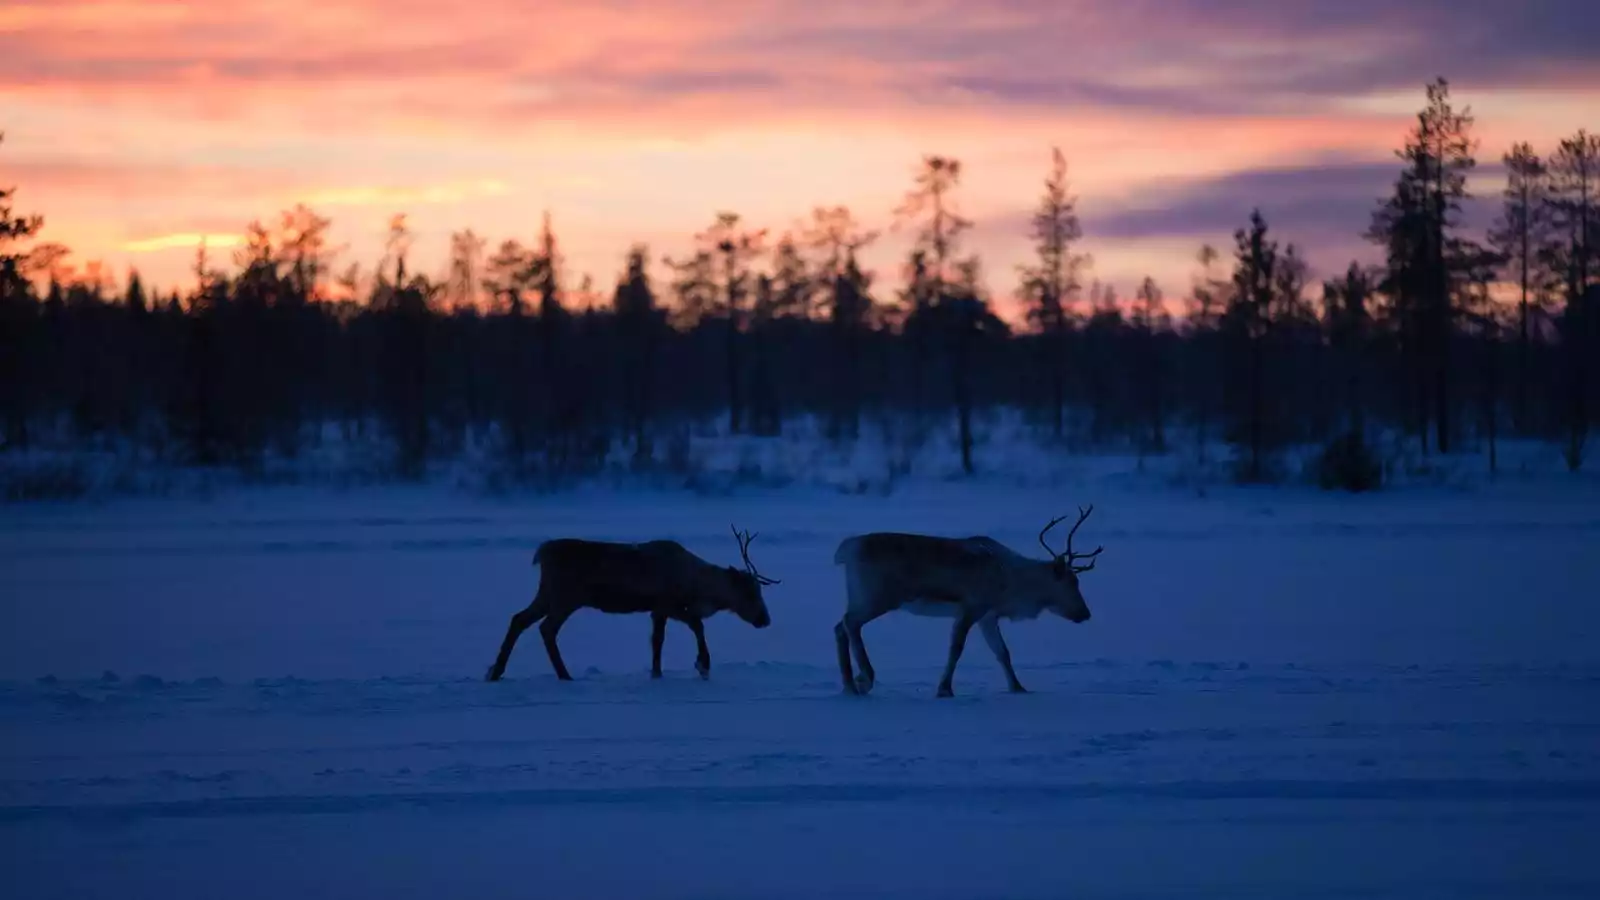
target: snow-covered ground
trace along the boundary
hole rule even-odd
[[[1600,488],[1591,480],[1535,479],[1462,490],[1416,488],[1357,498],[1291,489],[1190,492],[1104,483],[1080,489],[923,482],[888,496],[800,488],[717,496],[592,490],[541,497],[472,498],[436,489],[276,489],[180,500],[0,507],[0,865],[6,897],[47,898],[838,897],[1598,897],[1600,881]],[[951,701],[932,696],[949,623],[892,615],[866,628],[880,683],[868,699],[840,694],[830,631],[843,602],[832,550],[845,534],[877,528],[992,535],[1028,553],[1049,516],[1096,503],[1079,539],[1108,548],[1084,587],[1095,618],[1079,627],[1053,617],[1006,628],[1028,695],[1011,696],[983,642],[969,641]],[[738,560],[729,523],[761,532],[751,551],[763,572],[784,581],[766,591],[775,624],[759,632],[726,615],[708,623],[713,678],[698,680],[687,630],[669,630],[665,680],[649,680],[648,620],[579,613],[561,635],[577,683],[556,683],[535,634],[523,639],[502,683],[481,681],[510,615],[532,596],[531,549],[544,537],[675,538],[712,559]]]

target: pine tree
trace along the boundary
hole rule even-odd
[[[806,245],[820,252],[821,258],[816,268],[816,281],[825,307],[822,311],[830,326],[832,388],[828,432],[831,439],[856,438],[859,434],[864,376],[862,356],[866,333],[870,329],[874,304],[870,294],[870,278],[859,266],[856,253],[877,239],[878,232],[864,230],[845,206],[813,209],[812,221],[804,236]]]
[[[1065,388],[1068,375],[1068,338],[1072,329],[1070,309],[1081,289],[1080,272],[1090,261],[1088,256],[1074,252],[1074,245],[1084,236],[1077,214],[1077,199],[1068,189],[1066,159],[1059,149],[1052,149],[1052,169],[1045,181],[1045,189],[1030,224],[1038,260],[1035,265],[1021,267],[1021,293],[1026,302],[1028,319],[1042,334],[1042,362],[1049,388],[1049,404],[1053,433],[1058,440],[1064,436]]]
[[[897,228],[909,225],[916,228],[915,242],[907,267],[907,286],[903,294],[906,327],[912,343],[912,367],[909,376],[912,387],[914,411],[920,420],[928,406],[925,385],[932,340],[943,320],[931,311],[943,304],[956,277],[954,261],[959,250],[961,237],[974,223],[959,213],[953,194],[960,184],[962,166],[959,160],[939,155],[924,155],[912,186],[895,212]]]
[[[1366,428],[1366,413],[1363,375],[1366,370],[1372,322],[1371,306],[1374,292],[1371,278],[1358,262],[1352,262],[1341,279],[1327,282],[1324,287],[1324,301],[1329,341],[1343,393],[1344,419],[1342,430],[1364,444]]]
[[[1498,251],[1481,250],[1467,262],[1468,288],[1461,302],[1461,312],[1470,346],[1475,354],[1480,432],[1487,441],[1489,470],[1491,477],[1498,473],[1498,454],[1499,412],[1501,385],[1500,349],[1504,328],[1502,308],[1492,295],[1491,288],[1509,261]]]
[[[43,227],[43,218],[37,215],[16,215],[13,205],[14,187],[0,186],[0,413],[3,417],[4,434],[0,446],[26,448],[30,442],[30,421],[40,388],[37,379],[29,377],[34,367],[31,362],[38,351],[39,336],[36,331],[39,315],[38,302],[22,268],[26,258],[18,245],[34,236]],[[0,143],[5,136],[0,131]]]
[[[536,325],[525,299],[536,270],[535,253],[514,240],[505,240],[486,262],[482,285],[491,298],[495,339],[491,352],[497,377],[495,416],[501,436],[503,452],[514,474],[524,473],[535,444],[537,370],[535,364],[537,346]]]
[[[717,271],[711,276],[720,288],[715,307],[716,314],[723,320],[725,376],[728,404],[730,433],[738,434],[744,430],[745,399],[743,340],[748,318],[744,301],[754,292],[750,266],[765,250],[766,229],[749,230],[744,228],[739,215],[731,212],[719,212],[713,226],[695,235],[705,262],[714,264]],[[698,255],[695,262],[702,262]]]
[[[622,368],[623,407],[635,462],[641,463],[652,458],[650,425],[654,410],[657,359],[666,328],[665,316],[657,305],[647,272],[648,247],[636,244],[627,255],[624,275],[617,285],[612,301],[620,339],[618,361]]]
[[[937,155],[924,156],[913,187],[896,210],[897,225],[909,223],[917,224],[917,248],[925,252],[935,303],[942,299],[945,285],[954,279],[955,273],[952,264],[959,250],[961,235],[972,227],[973,222],[960,214],[952,196],[960,184],[962,166],[959,160]]]
[[[1132,323],[1139,339],[1138,380],[1141,386],[1142,403],[1148,430],[1146,438],[1139,441],[1141,461],[1145,452],[1161,454],[1166,452],[1164,398],[1165,360],[1161,350],[1162,334],[1170,328],[1171,321],[1161,289],[1152,278],[1146,277],[1140,285]]]
[[[1548,203],[1553,238],[1544,255],[1559,281],[1564,303],[1560,321],[1565,374],[1565,416],[1568,434],[1565,453],[1569,469],[1576,472],[1581,467],[1588,433],[1600,411],[1600,364],[1594,360],[1600,352],[1600,136],[1583,130],[1561,142],[1549,165],[1550,177]]]
[[[1542,307],[1542,283],[1548,281],[1540,259],[1540,249],[1548,245],[1548,168],[1528,143],[1518,143],[1502,158],[1508,174],[1502,211],[1489,234],[1490,245],[1507,260],[1509,273],[1518,287],[1516,379],[1513,410],[1515,427],[1519,433],[1526,433],[1529,427],[1528,403],[1530,348],[1530,312]]]
[[[830,434],[837,438],[856,439],[859,435],[863,388],[863,346],[870,324],[874,302],[870,293],[871,277],[860,268],[853,249],[846,253],[843,269],[835,275],[832,281],[829,323],[835,350],[835,383],[833,413],[830,423]]]
[[[486,246],[486,241],[469,228],[452,234],[448,276],[445,289],[448,301],[453,309],[477,308],[480,285],[483,280],[483,256]]]
[[[1418,246],[1420,318],[1424,363],[1431,387],[1431,397],[1438,452],[1451,453],[1452,439],[1450,384],[1450,346],[1456,318],[1456,294],[1467,266],[1456,251],[1462,204],[1470,198],[1466,178],[1475,165],[1476,141],[1470,136],[1474,120],[1469,107],[1458,112],[1450,102],[1448,82],[1441,77],[1426,87],[1427,105],[1418,115],[1418,123],[1397,155],[1408,163],[1407,176],[1416,187]]]
[[[1452,421],[1450,347],[1459,317],[1459,301],[1476,248],[1459,236],[1462,204],[1469,199],[1465,180],[1475,165],[1471,110],[1458,111],[1451,105],[1447,81],[1438,79],[1426,87],[1427,103],[1397,156],[1406,163],[1392,194],[1375,212],[1367,237],[1386,248],[1388,263],[1383,288],[1389,294],[1410,385],[1413,425],[1424,452],[1428,450],[1427,433],[1430,422],[1434,426],[1436,446],[1441,453],[1450,453],[1453,432]]]
[[[1216,276],[1215,269],[1219,254],[1212,245],[1204,244],[1195,257],[1202,270],[1194,279],[1186,314],[1190,345],[1189,354],[1193,369],[1186,379],[1191,397],[1195,429],[1197,462],[1205,465],[1207,445],[1211,438],[1211,424],[1218,405],[1219,384],[1223,381],[1217,376],[1222,367],[1218,336],[1229,282]]]
[[[752,382],[752,429],[755,434],[771,436],[779,433],[784,413],[778,391],[776,370],[779,353],[790,348],[782,346],[782,336],[792,333],[787,327],[792,321],[808,316],[819,286],[800,252],[796,237],[786,233],[773,248],[771,274],[759,277],[750,323]]]
[[[1279,285],[1279,250],[1277,242],[1269,237],[1268,227],[1260,211],[1252,211],[1250,228],[1236,231],[1233,288],[1224,322],[1232,356],[1243,367],[1236,377],[1233,407],[1235,417],[1232,440],[1244,447],[1246,455],[1240,476],[1247,482],[1265,481],[1269,434],[1266,361],[1267,347]]]
[[[954,280],[947,285],[945,298],[935,309],[935,319],[948,341],[951,364],[949,368],[952,395],[956,407],[958,444],[963,471],[968,475],[974,474],[976,467],[974,455],[975,436],[974,425],[976,378],[982,349],[988,338],[1006,333],[1004,324],[993,314],[982,286],[981,267],[977,257],[970,257],[957,264]]]
[[[573,361],[569,358],[568,342],[572,326],[572,317],[564,304],[561,276],[564,261],[558,250],[550,214],[547,210],[542,216],[538,245],[531,259],[528,279],[538,297],[537,324],[537,377],[541,427],[546,443],[546,460],[562,472],[573,460],[575,433],[578,429],[582,406],[576,396],[582,388],[582,381],[570,377]]]

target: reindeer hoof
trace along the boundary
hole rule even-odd
[[[495,682],[501,679],[501,673],[497,673],[492,666],[486,673],[485,678],[486,682]]]
[[[662,672],[658,670],[650,672],[650,678],[654,680],[662,678]]]
[[[1010,692],[1014,694],[1026,694],[1030,692],[1020,684],[1015,684],[1010,687]]]
[[[936,695],[937,698],[953,698],[953,688],[949,685],[940,685],[937,690]]]
[[[862,675],[857,675],[855,681],[856,692],[862,695],[869,694],[873,688],[875,683],[874,679],[870,677]]]

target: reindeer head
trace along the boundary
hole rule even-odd
[[[740,618],[757,628],[765,628],[771,624],[771,618],[762,596],[761,588],[766,585],[777,584],[778,580],[767,578],[759,574],[749,557],[748,547],[757,535],[746,532],[742,533],[730,525],[739,546],[745,569],[741,571],[731,566],[727,567],[727,572],[733,587],[730,609]]]
[[[1055,583],[1054,598],[1048,609],[1075,623],[1081,623],[1090,619],[1091,613],[1081,592],[1078,576],[1094,568],[1097,556],[1103,551],[1104,547],[1098,547],[1090,553],[1078,554],[1072,548],[1073,535],[1092,512],[1093,504],[1086,509],[1080,508],[1077,521],[1069,533],[1064,551],[1057,553],[1045,541],[1045,535],[1067,517],[1063,516],[1051,520],[1039,534],[1039,541],[1051,555],[1050,571]]]

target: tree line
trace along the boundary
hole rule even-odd
[[[896,291],[881,290],[857,258],[878,237],[844,207],[815,208],[805,226],[776,235],[731,212],[717,213],[686,256],[655,259],[644,245],[631,248],[609,296],[570,284],[549,215],[531,246],[510,239],[493,246],[470,230],[452,235],[448,271],[435,277],[410,266],[411,233],[403,216],[393,219],[381,259],[366,273],[355,263],[335,271],[328,220],[299,205],[270,225],[253,222],[226,269],[199,248],[189,290],[149,291],[135,271],[119,290],[96,267],[73,271],[63,245],[38,241],[44,220],[14,211],[13,188],[0,193],[0,434],[8,452],[66,436],[78,446],[129,447],[178,464],[255,468],[333,439],[382,447],[393,475],[413,479],[470,444],[489,446],[514,477],[560,481],[595,471],[620,449],[640,467],[659,465],[686,429],[715,416],[732,432],[776,437],[795,416],[816,416],[832,440],[852,442],[869,422],[919,435],[952,428],[964,471],[975,472],[983,409],[1025,409],[1043,438],[1064,448],[1129,445],[1143,454],[1204,453],[1214,441],[1230,443],[1239,480],[1275,480],[1283,447],[1321,444],[1324,482],[1348,488],[1374,487],[1380,476],[1371,441],[1377,429],[1400,430],[1420,453],[1451,454],[1467,439],[1487,444],[1491,469],[1504,434],[1556,441],[1575,471],[1600,411],[1600,137],[1581,130],[1544,155],[1521,143],[1503,155],[1507,178],[1499,218],[1480,240],[1461,224],[1477,148],[1470,109],[1458,109],[1439,78],[1401,146],[1392,193],[1377,202],[1364,234],[1384,255],[1314,286],[1300,248],[1277,237],[1258,210],[1234,233],[1231,254],[1200,247],[1192,281],[1173,295],[1147,277],[1127,302],[1111,286],[1088,280],[1084,236],[1064,156],[1055,150],[1030,227],[1035,258],[1015,275],[1027,319],[1014,328],[995,315],[989,277],[963,240],[973,223],[960,212],[961,162],[928,155],[894,215],[916,234]]]

